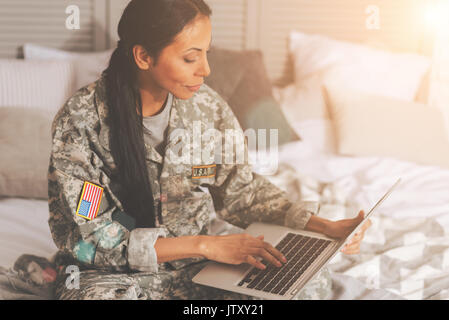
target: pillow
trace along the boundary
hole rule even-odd
[[[73,82],[73,64],[67,61],[27,61],[16,59],[0,59],[0,107],[5,106],[11,107],[15,106],[44,109],[54,114],[65,102],[70,96],[74,89]]]
[[[298,32],[290,33],[289,51],[293,57],[295,68],[295,83],[300,84],[306,79],[313,75],[320,74],[323,81],[329,81],[335,83],[342,83],[359,91],[411,101],[416,97],[424,76],[430,67],[430,59],[416,54],[406,53],[395,53],[348,42],[334,40],[320,35],[310,35]]]
[[[115,48],[100,52],[89,53],[71,52],[61,50],[32,44],[25,44],[23,48],[24,56],[25,60],[44,60],[65,59],[73,61],[76,69],[75,78],[75,91],[95,81],[100,78],[101,74],[107,67],[109,63],[109,60]]]
[[[329,117],[327,107],[323,95],[321,87],[322,87],[322,80],[318,75],[314,75],[303,81],[299,85],[291,84],[279,90],[279,103],[286,117],[292,122],[299,122],[314,119],[328,119]]]
[[[244,53],[240,51],[231,50],[215,47],[211,47],[210,51],[208,54],[208,60],[211,70],[210,75],[205,79],[205,83],[216,91],[224,100],[228,101],[232,96],[244,74],[244,68],[242,68],[244,57]]]
[[[226,100],[233,111],[243,130],[252,129],[256,130],[261,129],[266,129],[269,136],[269,129],[278,129],[278,145],[299,140],[298,136],[290,126],[283,113],[272,92],[272,86],[267,74],[264,63],[261,50],[234,51],[216,48],[209,53],[209,62],[211,70],[211,75],[205,79],[205,83],[220,94]],[[267,138],[267,147],[269,144],[269,138]]]
[[[443,114],[440,109],[430,107],[423,104],[408,102],[396,99],[372,95],[347,89],[341,86],[325,86],[324,89],[336,135],[338,153],[343,155],[391,157],[421,164],[449,167],[449,141]]]
[[[1,165],[0,169],[0,196],[48,199],[48,185],[47,174],[51,149],[51,125],[53,117],[43,110],[15,107],[4,107],[0,108],[0,161]]]

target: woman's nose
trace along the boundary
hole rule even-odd
[[[202,77],[206,77],[209,76],[210,72],[211,72],[210,67],[206,56],[203,60],[203,62],[197,72],[197,75]]]

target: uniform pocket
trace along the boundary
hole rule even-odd
[[[199,233],[206,233],[206,230],[201,230],[210,223],[211,215],[213,208],[213,203],[210,194],[202,191],[192,191],[192,197],[198,205],[196,206],[197,210],[195,218],[195,221],[199,229]]]
[[[211,196],[207,193],[200,191],[191,191],[188,195],[175,201],[168,200],[165,206],[167,211],[163,217],[163,223],[175,236],[192,235],[197,235],[201,233],[203,228],[209,223],[211,211],[213,207]]]
[[[190,185],[187,180],[187,179],[188,178],[183,175],[172,175],[167,178],[167,182],[165,186],[166,193],[168,198],[168,201],[177,201],[182,198],[188,196],[191,190],[190,189]]]

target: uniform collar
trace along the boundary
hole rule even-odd
[[[110,129],[106,121],[108,114],[108,109],[105,103],[106,99],[105,98],[104,79],[102,78],[97,81],[97,89],[95,95],[95,99],[100,121],[100,125],[99,140],[104,149],[110,152]],[[172,108],[171,108],[167,134],[169,140],[166,146],[166,150],[178,142],[178,139],[174,140],[170,140],[171,133],[177,129],[181,129],[186,128],[184,110],[186,109],[184,105],[185,102],[173,96]],[[163,162],[162,156],[151,146],[145,143],[146,151],[146,159],[159,163]]]

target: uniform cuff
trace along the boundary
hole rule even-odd
[[[284,225],[290,228],[297,229],[304,229],[307,223],[312,215],[317,215],[319,211],[320,207],[320,203],[313,201],[304,201],[302,202],[294,203],[288,210],[285,217]]]
[[[156,240],[160,237],[166,237],[168,233],[165,228],[138,228],[131,231],[127,250],[128,262],[130,268],[134,270],[157,273],[158,269],[157,256],[154,247]]]

